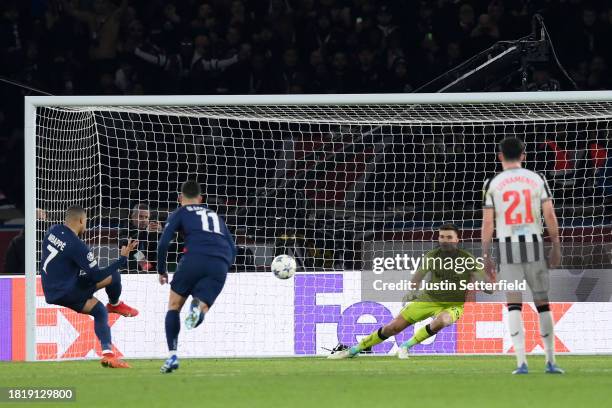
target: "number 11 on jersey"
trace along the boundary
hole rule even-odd
[[[220,222],[218,215],[214,212],[207,210],[200,210],[196,212],[201,218],[202,224],[202,228],[204,231],[217,233],[221,234]],[[210,230],[209,216],[212,220],[213,224],[213,231]]]

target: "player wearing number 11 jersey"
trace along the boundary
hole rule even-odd
[[[165,325],[169,356],[160,370],[163,374],[178,369],[177,346],[180,327],[179,313],[188,297],[193,297],[185,324],[189,330],[201,324],[205,315],[223,288],[227,274],[236,257],[236,247],[232,236],[222,218],[202,203],[201,191],[198,183],[194,181],[186,181],[182,186],[179,199],[181,206],[169,216],[166,225],[158,243],[157,264],[160,283],[165,284],[168,278],[166,270],[166,256],[168,246],[176,231],[181,231],[185,241],[184,254],[180,261],[172,280],[167,314],[165,320]]]
[[[485,181],[483,196],[483,219],[482,234],[483,254],[488,255],[494,228],[498,247],[500,278],[510,281],[526,281],[532,292],[535,304],[539,315],[540,331],[546,354],[546,372],[556,374],[564,373],[555,363],[553,322],[548,299],[548,271],[544,255],[542,215],[552,243],[552,250],[549,255],[549,267],[558,267],[560,261],[559,232],[550,190],[544,177],[520,166],[525,157],[523,142],[515,138],[506,138],[500,144],[499,158],[502,164],[503,171],[492,178]],[[521,314],[522,306],[522,292],[507,292],[508,306],[508,325],[517,360],[518,367],[513,374],[527,374],[528,370],[525,352],[525,337]],[[489,268],[493,266],[489,257],[487,263]]]

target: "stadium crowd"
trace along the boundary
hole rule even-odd
[[[421,1],[347,0],[35,0],[28,1],[3,0],[0,14],[0,76],[55,95],[88,94],[229,94],[410,92],[497,41],[516,39],[532,32],[531,19],[536,11],[543,15],[560,60],[578,87],[583,90],[610,89],[612,56],[612,5],[609,1],[555,0],[443,0]],[[23,208],[23,95],[34,93],[23,88],[2,83],[3,97],[0,102],[1,188],[5,201]],[[530,90],[568,89],[559,70],[552,65],[545,69],[539,68],[530,74]],[[591,146],[581,151],[576,160],[594,160],[597,176],[607,170],[605,146]],[[558,145],[552,140],[542,140],[541,145],[547,159],[563,160],[564,141]]]
[[[6,0],[0,30],[3,74],[53,94],[228,93],[407,92],[496,42],[522,37],[531,31],[531,17],[536,11],[543,14],[562,60],[581,89],[609,89],[609,67],[612,51],[605,41],[612,36],[612,7],[608,2],[558,1],[447,0],[398,2],[370,0],[62,0],[38,0],[23,2]]]
[[[497,41],[515,39],[531,32],[531,16],[537,11],[543,15],[561,60],[580,89],[610,89],[612,50],[605,41],[612,37],[612,6],[609,2],[572,0],[558,1],[446,0],[401,2],[370,0],[37,0],[28,1],[4,0],[0,17],[0,75],[53,94],[161,94],[409,92]],[[22,134],[21,95],[31,92],[2,83],[4,97],[0,105],[0,138],[5,146],[2,163],[8,168],[16,169],[21,162]],[[557,89],[560,73],[538,70],[531,78],[530,89]],[[4,189],[12,197],[22,178],[10,178]]]

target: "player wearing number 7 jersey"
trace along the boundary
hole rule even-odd
[[[108,322],[108,313],[116,313],[128,317],[135,317],[139,312],[119,300],[122,290],[121,275],[117,270],[127,262],[127,255],[137,246],[138,241],[129,240],[126,246],[121,247],[120,258],[103,269],[99,268],[95,256],[80,238],[86,230],[87,220],[86,211],[81,206],[73,205],[66,210],[64,224],[53,225],[46,233],[42,242],[41,271],[42,286],[47,303],[67,307],[79,313],[91,315],[94,319],[94,331],[101,344],[103,357],[101,363],[104,367],[117,368],[129,368],[128,364],[116,357],[112,350],[111,332]],[[94,296],[95,292],[104,287],[110,301],[105,308]]]
[[[488,256],[494,228],[498,245],[500,279],[511,281],[526,281],[530,287],[539,316],[540,330],[546,354],[546,372],[556,374],[564,373],[555,363],[553,322],[548,299],[548,271],[544,254],[543,239],[542,214],[552,243],[552,249],[549,255],[549,266],[556,267],[560,264],[560,250],[558,224],[553,206],[551,192],[544,177],[520,166],[525,157],[523,142],[515,138],[506,138],[500,144],[499,160],[502,164],[503,171],[484,183],[482,241],[484,257]],[[508,306],[508,325],[517,360],[518,367],[513,374],[528,374],[528,369],[525,354],[525,337],[521,314],[522,308],[522,292],[507,292]],[[489,270],[493,268],[491,258],[487,258],[486,264]]]
[[[177,354],[178,336],[180,329],[179,313],[190,294],[192,298],[189,313],[185,321],[186,328],[191,329],[200,325],[209,309],[223,288],[229,268],[234,262],[236,251],[234,240],[222,218],[203,204],[200,187],[196,181],[187,181],[182,185],[179,199],[181,206],[170,214],[158,244],[157,263],[160,284],[165,284],[168,279],[166,268],[166,256],[168,246],[176,231],[181,231],[185,241],[184,254],[180,261],[172,280],[167,314],[165,320],[165,326],[169,357],[161,368],[161,373],[169,373],[179,368]]]

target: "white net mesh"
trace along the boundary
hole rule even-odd
[[[225,219],[238,244],[239,255],[224,290],[202,334],[180,334],[186,355],[271,355],[314,354],[338,341],[350,344],[399,312],[399,303],[379,303],[360,300],[359,271],[369,267],[375,254],[389,254],[407,241],[432,241],[437,227],[444,222],[454,222],[462,231],[463,241],[479,241],[483,181],[497,171],[496,143],[504,137],[516,135],[526,142],[528,168],[545,173],[551,185],[564,238],[605,246],[611,235],[611,151],[612,102],[564,103],[338,106],[293,106],[43,107],[37,109],[36,138],[36,205],[47,212],[47,221],[38,221],[37,260],[42,234],[51,224],[62,222],[63,212],[69,204],[82,204],[91,218],[86,240],[95,250],[103,266],[117,256],[119,244],[128,237],[138,237],[145,260],[130,259],[126,274],[155,273],[155,250],[160,228],[176,205],[181,182],[196,178],[203,187],[205,201]],[[132,321],[119,320],[113,328],[114,344],[128,357],[164,355],[163,319],[168,288],[156,286],[156,276],[124,276],[124,299],[141,309],[142,315]],[[439,334],[433,343],[421,346],[421,352],[507,352],[510,346],[502,321],[502,305],[475,304],[467,308],[463,321]],[[70,311],[39,312],[39,358],[75,358],[93,355],[96,342],[86,316],[76,318]],[[604,336],[612,336],[612,322],[600,316],[589,321],[588,315],[610,309],[603,303],[589,309],[582,305],[557,306],[565,315],[565,351],[612,352],[610,344],[582,345],[573,339],[575,324],[595,334],[604,319]],[[289,281],[277,281],[267,270],[272,257],[289,252],[298,262],[298,277]],[[171,272],[182,249],[180,236],[170,249]],[[75,332],[83,331],[89,337],[75,347]],[[389,352],[395,344],[390,340],[374,351]],[[397,336],[397,344],[412,332]]]

